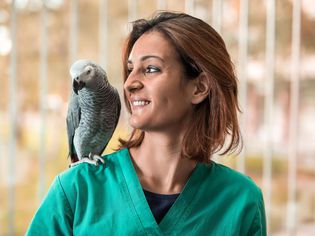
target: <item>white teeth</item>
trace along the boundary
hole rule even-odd
[[[133,101],[132,104],[134,106],[143,106],[149,104],[149,101]]]

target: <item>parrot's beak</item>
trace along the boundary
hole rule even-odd
[[[81,81],[76,80],[78,79],[73,79],[73,90],[77,95],[78,93],[78,91],[82,89],[84,86],[85,88],[85,83]]]

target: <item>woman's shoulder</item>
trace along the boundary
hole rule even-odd
[[[214,162],[213,162],[208,166],[207,167],[207,174],[208,178],[207,179],[212,182],[213,182],[214,179],[218,186],[219,186],[231,189],[233,191],[237,190],[237,192],[241,192],[245,194],[255,194],[261,196],[261,190],[253,180],[252,178],[225,165]]]
[[[47,195],[49,199],[58,197],[57,198],[63,199],[64,203],[69,206],[73,213],[75,211],[77,201],[81,203],[86,201],[88,195],[93,195],[95,202],[102,202],[102,196],[109,195],[119,190],[116,186],[121,180],[122,172],[119,159],[124,157],[126,150],[120,150],[103,156],[102,157],[105,162],[104,164],[95,165],[84,162],[70,168],[57,175],[51,185]]]
[[[200,202],[203,209],[207,209],[207,213],[218,216],[220,216],[215,218],[220,218],[224,227],[225,232],[229,232],[228,235],[255,235],[253,234],[265,235],[264,228],[265,230],[265,216],[263,195],[261,190],[250,177],[231,168],[224,165],[213,162],[209,165],[204,165],[205,180],[202,185],[202,190],[200,195],[202,200]],[[235,230],[240,230],[237,234]]]
[[[119,160],[124,154],[126,152],[125,148],[105,155],[101,157],[104,161],[104,164],[100,163],[96,165],[84,162],[76,165],[60,173],[56,178],[58,179],[62,186],[75,186],[89,183],[101,182],[105,180],[114,176],[117,171],[120,171]]]

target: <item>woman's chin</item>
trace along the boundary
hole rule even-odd
[[[143,122],[139,121],[139,120],[132,117],[130,117],[129,122],[130,126],[135,129],[141,129],[143,126]]]

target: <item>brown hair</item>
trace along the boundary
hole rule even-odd
[[[208,97],[203,101],[194,107],[194,118],[183,139],[182,156],[201,162],[209,162],[214,153],[221,151],[221,155],[235,151],[241,142],[241,138],[237,115],[239,109],[237,98],[237,80],[232,63],[224,42],[220,35],[209,25],[203,21],[199,19],[183,13],[165,12],[159,12],[156,16],[149,20],[141,19],[133,22],[132,30],[127,39],[123,53],[123,71],[124,83],[128,77],[127,60],[134,44],[140,36],[149,31],[157,31],[163,34],[171,43],[179,55],[185,71],[188,78],[195,79],[201,72],[206,75],[209,84],[210,90]],[[139,146],[144,138],[144,132],[135,128],[131,134],[130,138],[127,140],[120,139],[120,148],[126,147],[129,148]],[[128,111],[131,112],[130,105],[125,95],[125,103]],[[224,146],[225,141],[228,135],[231,136],[228,145]]]

